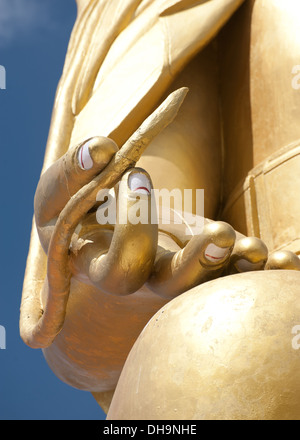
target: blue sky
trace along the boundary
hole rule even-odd
[[[104,420],[104,415],[90,393],[79,391],[63,383],[51,372],[44,359],[41,351],[28,348],[21,340],[19,334],[19,311],[24,273],[28,251],[33,211],[33,199],[35,190],[41,171],[56,88],[61,74],[68,42],[76,16],[76,7],[75,0],[0,0],[0,65],[4,66],[6,71],[6,90],[0,90],[0,143],[2,160],[1,173],[1,252],[0,323],[6,330],[6,350],[0,350],[0,420],[79,419]]]

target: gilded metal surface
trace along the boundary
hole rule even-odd
[[[164,306],[150,321],[137,340],[124,366],[108,415],[108,420],[298,420],[300,400],[299,352],[292,347],[292,327],[298,324],[300,311],[299,296],[299,273],[292,271],[258,271],[215,280],[192,289]],[[286,280],[286,289],[282,290],[283,276]]]
[[[298,29],[300,7],[292,0],[214,0],[206,1],[172,0],[77,0],[78,11],[56,97],[42,174],[35,197],[35,215],[23,289],[20,323],[21,336],[31,347],[43,347],[46,360],[57,376],[70,385],[90,391],[106,410],[129,352],[148,321],[175,296],[174,306],[184,321],[194,307],[186,298],[201,302],[200,293],[209,302],[220,294],[231,311],[243,289],[249,289],[251,299],[262,292],[252,316],[267,314],[269,301],[273,317],[280,319],[282,307],[280,292],[287,291],[290,296],[284,308],[286,313],[275,334],[281,339],[281,324],[287,329],[299,283],[299,220],[300,206],[297,192],[299,177],[299,91],[293,86],[291,73],[298,60],[300,42]],[[240,344],[251,338],[251,347],[240,356],[237,350],[224,360],[235,372],[237,381],[225,389],[222,400],[207,388],[207,402],[219,399],[208,409],[195,402],[191,383],[199,379],[199,371],[191,372],[190,381],[175,387],[177,371],[165,369],[156,379],[163,398],[150,413],[141,391],[129,414],[123,406],[126,395],[131,396],[132,375],[148,369],[147,346],[141,334],[143,356],[130,355],[109,417],[143,417],[143,412],[158,418],[174,417],[173,394],[178,398],[177,418],[256,418],[260,409],[262,418],[295,417],[295,399],[289,390],[291,402],[285,411],[280,403],[271,408],[266,397],[262,397],[259,386],[253,388],[255,396],[261,396],[259,407],[250,391],[257,371],[255,362],[264,347],[266,360],[266,390],[273,385],[270,369],[279,367],[261,327],[254,328],[250,321]],[[115,227],[99,225],[97,191],[114,187],[120,212],[132,206],[131,192],[139,190],[150,215],[153,209],[147,194],[152,189],[205,189],[205,227],[199,235],[187,234],[186,225],[122,224],[118,220]],[[286,376],[294,374],[295,356],[281,344],[276,355],[286,361]],[[161,352],[181,362],[183,370],[191,364],[175,349],[166,347]],[[228,405],[241,380],[245,385],[233,412]],[[179,330],[172,318],[165,326],[166,338]],[[244,320],[243,303],[235,314],[238,327]],[[216,303],[212,312],[224,320],[222,308]],[[208,348],[204,369],[209,369],[211,353]],[[118,193],[121,183],[125,183],[126,193]],[[198,340],[197,329],[193,328],[192,341]],[[299,394],[298,379],[290,378]],[[152,375],[142,386],[152,386]],[[229,337],[225,342],[234,348],[234,341]],[[219,401],[229,412],[217,409]],[[191,89],[182,105],[186,87]],[[276,385],[274,401],[281,388]],[[252,367],[246,372],[245,359]],[[142,182],[140,186],[133,183],[135,178]],[[196,346],[189,351],[197,356]],[[149,340],[156,338],[156,329]],[[254,274],[235,273],[258,271]],[[192,294],[180,295],[191,289]],[[288,274],[281,269],[293,269]],[[145,331],[151,333],[149,324]]]

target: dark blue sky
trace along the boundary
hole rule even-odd
[[[75,0],[0,0],[0,64],[6,68],[6,90],[0,90],[1,203],[1,252],[0,324],[6,328],[6,350],[0,350],[0,420],[79,419],[103,419],[104,415],[90,393],[79,391],[63,383],[51,372],[44,359],[41,351],[28,348],[21,340],[19,334],[19,311],[24,273],[30,238],[34,193],[41,171],[55,93],[62,70],[69,37],[76,17],[76,7]]]

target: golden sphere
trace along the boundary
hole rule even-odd
[[[196,287],[174,299],[157,312],[144,329],[130,352],[119,380],[108,415],[108,420],[248,420],[283,420],[300,419],[300,349],[300,336],[294,333],[300,324],[300,304],[299,297],[300,275],[298,271],[279,271],[275,270],[243,273],[218,279]]]

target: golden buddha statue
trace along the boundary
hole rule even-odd
[[[20,325],[22,339],[33,348],[41,348],[50,367],[60,379],[74,387],[91,392],[110,418],[216,419],[299,418],[298,351],[292,348],[292,330],[299,322],[299,224],[300,204],[296,189],[299,178],[300,94],[292,85],[294,68],[298,62],[300,7],[290,0],[77,0],[78,12],[56,97],[42,174],[35,196],[35,216],[23,290]],[[196,189],[204,189],[205,218],[203,228],[197,233],[187,230],[187,223],[164,224],[164,215],[155,222],[121,223],[119,215],[133,207],[137,197],[147,209],[148,221],[154,210],[150,196],[153,190],[192,190],[194,208]],[[119,211],[115,224],[100,224],[98,216],[107,205],[97,198],[98,190],[109,189]],[[177,213],[170,205],[166,210]],[[165,208],[163,200],[157,207]]]

